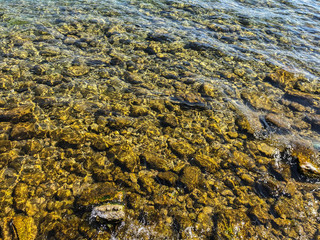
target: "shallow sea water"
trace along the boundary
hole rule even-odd
[[[318,1],[223,1],[137,1],[71,1],[0,1],[0,239],[315,239],[319,238],[320,119],[320,5]]]

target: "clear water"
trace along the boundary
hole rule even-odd
[[[0,202],[1,237],[5,239],[16,234],[21,240],[24,228],[38,233],[37,239],[242,239],[248,238],[267,239],[312,239],[317,237],[319,204],[320,148],[320,2],[315,0],[240,0],[201,1],[185,0],[81,0],[40,0],[36,1],[0,0],[0,80],[0,141],[0,193],[3,198]],[[128,208],[128,217],[120,223],[107,223],[90,217],[90,209],[78,209],[77,200],[83,190],[103,181],[110,182],[128,194],[125,203]],[[46,135],[20,136],[17,122],[8,118],[5,112],[30,104],[34,106],[32,123]],[[167,161],[166,167],[161,161],[150,164],[144,154],[145,150]],[[198,153],[216,160],[215,166],[197,162]],[[186,169],[191,166],[202,178],[188,179]],[[27,185],[26,196],[23,202],[17,192],[22,183]],[[18,216],[31,217],[35,222],[21,226]],[[79,135],[63,135],[62,129],[72,129]],[[138,80],[127,77],[128,72],[138,73]],[[93,142],[92,137],[102,137],[102,145]],[[164,172],[174,175],[169,180],[160,175]],[[118,153],[112,145],[125,146]],[[70,190],[71,196],[65,196],[61,189]],[[141,105],[148,113],[134,108]],[[133,167],[126,159],[137,161]],[[98,129],[101,124],[107,124],[108,128]],[[85,73],[72,72],[72,67]],[[40,148],[34,147],[33,142],[40,143]],[[43,74],[37,65],[46,68]],[[99,174],[100,168],[104,171],[101,178]],[[195,188],[192,181],[199,182]],[[174,144],[182,139],[183,144]],[[129,157],[121,153],[128,151]]]

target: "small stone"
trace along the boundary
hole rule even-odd
[[[114,222],[120,221],[124,219],[125,217],[125,209],[124,205],[118,204],[107,204],[95,207],[94,207],[91,213],[91,218],[96,218],[98,217],[107,221]]]
[[[12,149],[13,145],[11,141],[7,140],[0,140],[0,153],[3,153],[8,151]]]
[[[47,67],[43,65],[36,65],[32,68],[32,72],[37,75],[45,75],[46,71],[47,71]]]
[[[125,75],[125,80],[130,83],[133,84],[139,84],[143,83],[143,81],[139,75],[133,73],[127,72],[125,72],[124,77]]]
[[[134,152],[133,151],[131,147],[127,145],[115,145],[109,150],[109,154],[111,154],[116,161],[117,162],[128,170],[132,172],[134,171],[137,166],[139,159],[138,155]]]
[[[45,47],[41,52],[40,50],[40,55],[49,57],[56,56],[60,54],[60,49],[57,47],[52,46],[48,47]]]
[[[199,92],[207,96],[211,97],[215,97],[217,94],[217,89],[215,89],[212,85],[207,83],[204,83],[200,86],[199,91]]]
[[[59,140],[58,145],[61,147],[66,148],[70,147],[72,148],[77,147],[84,142],[84,139],[80,132],[77,131],[70,128],[65,128],[60,130],[59,130],[54,134],[58,135],[56,136]]]

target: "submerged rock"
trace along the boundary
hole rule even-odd
[[[98,217],[107,221],[114,222],[123,220],[125,217],[125,209],[124,205],[118,204],[104,204],[106,205],[97,206],[92,209],[90,218],[96,218]]]
[[[302,173],[303,174],[308,177],[315,178],[320,178],[320,165],[319,152],[312,147],[313,146],[308,146],[304,143],[297,142],[293,144],[292,153],[291,151],[292,156],[296,157],[298,161],[299,168]]]
[[[16,237],[20,240],[31,240],[36,239],[37,233],[38,230],[33,218],[31,217],[20,215],[18,215],[13,218],[12,223],[13,226],[16,231]]]
[[[198,187],[202,180],[202,177],[200,169],[196,167],[192,166],[188,166],[184,168],[183,173],[180,179],[181,182],[186,186],[187,190],[191,192],[192,191],[196,188]]]
[[[16,108],[10,109],[0,109],[0,122],[15,122],[13,123],[19,122],[23,122],[32,120],[34,117],[34,113],[33,115],[34,109],[34,105],[28,104],[30,105],[22,105]]]

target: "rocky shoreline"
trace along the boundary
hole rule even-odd
[[[263,62],[241,61],[206,43],[179,39],[168,32],[146,32],[133,25],[122,25],[97,19],[72,21],[59,21],[55,26],[35,25],[0,36],[0,205],[1,239],[109,239],[113,237],[120,239],[318,239],[320,226],[318,214],[320,194],[318,180],[320,176],[320,110],[319,83]]]

